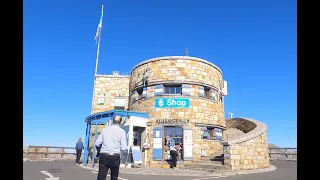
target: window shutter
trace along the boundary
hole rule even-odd
[[[137,91],[134,91],[132,94],[132,100],[134,101],[138,99],[138,95]]]
[[[182,95],[189,96],[190,96],[191,86],[186,84],[183,84],[182,87]]]
[[[144,86],[143,91],[142,97],[147,97],[147,87],[145,87]]]
[[[153,132],[153,137],[154,141],[153,146],[153,160],[157,161],[161,161],[162,159],[162,145],[163,147],[162,142],[162,127],[154,127]]]
[[[222,138],[222,130],[218,128],[215,128],[215,131],[216,139],[221,140]]]
[[[159,96],[163,94],[163,85],[161,84],[156,86],[155,87],[155,96]]]
[[[217,97],[216,93],[212,88],[211,93],[211,99],[214,99],[212,100],[217,101]]]
[[[204,97],[205,96],[204,92],[205,94],[204,89],[204,87],[202,86],[198,86],[199,91],[199,95],[200,97]]]

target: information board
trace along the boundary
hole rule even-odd
[[[136,164],[142,164],[142,157],[140,149],[140,146],[132,146],[131,149],[133,159],[133,163]]]
[[[230,157],[230,146],[228,145],[224,145],[223,148],[224,158],[229,159]]]

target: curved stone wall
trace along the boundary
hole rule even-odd
[[[134,67],[131,73],[130,85],[129,88],[130,92],[129,107],[130,110],[137,111],[148,112],[151,119],[154,117],[169,118],[188,118],[192,123],[196,122],[216,124],[225,127],[223,97],[221,96],[222,80],[222,72],[218,67],[207,61],[199,58],[180,56],[169,56],[167,57],[163,57],[151,59],[143,62]],[[155,96],[155,86],[160,84],[188,84],[190,92],[188,95],[167,95],[163,94],[160,96]],[[155,109],[155,98],[181,98],[190,98],[190,108],[162,109]],[[146,86],[148,87],[146,97],[138,99],[136,90],[142,87],[144,74],[148,77]],[[214,94],[214,98],[200,97],[199,92],[199,86],[207,88],[211,88]],[[146,69],[149,70],[145,73]]]
[[[205,60],[199,58],[183,56],[169,56],[163,57],[155,58],[141,62],[136,66],[133,69],[131,73],[130,89],[132,90],[138,87],[143,85],[143,80],[142,82],[144,72],[148,69],[148,84],[158,83],[168,81],[175,81],[188,82],[192,84],[196,84],[200,83],[215,87],[215,88],[220,90],[222,86],[222,71],[215,65]]]
[[[188,124],[193,126],[197,123],[215,124],[221,126],[225,127],[225,123],[223,115],[223,108],[219,105],[211,101],[207,100],[203,98],[195,97],[190,97],[190,108],[162,109],[158,109],[154,107],[155,97],[147,98],[143,100],[139,100],[131,104],[130,110],[141,112],[149,112],[149,122],[155,124],[156,118],[163,118],[184,119],[188,119],[189,123]],[[185,95],[180,97],[186,97]]]
[[[133,111],[145,112],[149,113],[149,125],[148,130],[150,143],[153,144],[153,126],[166,126],[156,122],[157,119],[187,119],[188,123],[182,124],[177,126],[187,126],[192,128],[193,144],[193,160],[197,160],[201,159],[200,150],[206,150],[208,157],[218,151],[222,151],[222,146],[218,140],[206,140],[201,137],[201,127],[196,125],[196,123],[210,124],[225,130],[224,107],[223,97],[221,93],[223,79],[221,70],[215,65],[205,60],[198,58],[183,56],[168,56],[147,60],[142,62],[132,69],[129,90],[130,90],[129,101],[129,109]],[[157,98],[187,98],[191,105],[187,108],[155,108],[155,102]],[[165,86],[174,86],[181,85],[181,94],[166,94],[164,90]],[[155,167],[161,166],[159,161],[152,161],[152,145],[148,154],[148,163]],[[184,87],[187,87],[188,93],[184,93]],[[205,89],[209,95],[202,95]],[[142,87],[145,87],[143,96],[142,93]],[[156,92],[162,91],[160,96]],[[191,161],[185,161],[185,163],[191,163]],[[156,86],[162,86],[160,89]]]
[[[266,168],[270,166],[270,162],[269,155],[267,139],[267,126],[263,123],[259,121],[247,118],[233,118],[226,121],[227,128],[236,128],[246,133],[237,137],[231,138],[221,143],[225,146],[229,146],[229,150],[230,158],[225,159],[225,163],[231,166],[233,170],[244,170],[262,168]]]

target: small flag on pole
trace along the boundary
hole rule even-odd
[[[102,10],[100,19],[97,30],[94,40],[96,40],[97,42],[98,38],[100,38],[102,27],[103,12],[103,4],[102,6]]]

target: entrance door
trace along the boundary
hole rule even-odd
[[[171,158],[170,155],[170,147],[175,146],[175,144],[180,143],[182,144],[183,142],[183,131],[182,127],[176,126],[168,126],[164,127],[164,151],[163,155],[165,156],[162,158],[166,160]],[[180,155],[181,153],[181,151],[180,150],[178,159],[182,159]]]

